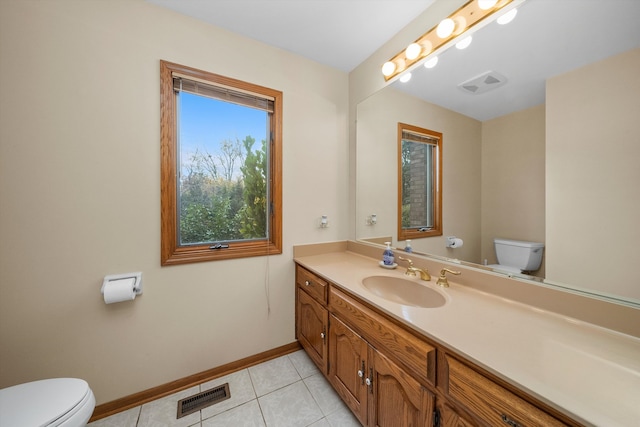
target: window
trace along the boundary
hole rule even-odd
[[[398,240],[414,239],[442,235],[442,153],[442,134],[437,132],[406,124],[398,123],[398,200]]]
[[[282,192],[281,188],[282,106],[282,92],[184,66],[161,60],[161,265],[168,265],[282,253]]]

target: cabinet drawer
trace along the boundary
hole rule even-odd
[[[524,400],[490,380],[474,370],[447,355],[446,359],[448,366],[448,389],[449,395],[465,406],[483,420],[494,426],[527,427],[538,426],[542,427],[559,426],[566,426],[564,424],[540,409]]]
[[[337,315],[341,320],[350,325],[370,343],[381,352],[390,358],[405,365],[417,379],[435,386],[435,375],[436,349],[432,346],[415,335],[399,327],[385,318],[334,287],[329,291],[329,301],[330,311]]]
[[[296,269],[296,283],[311,296],[323,304],[326,304],[327,300],[327,294],[328,282],[305,269],[297,264]]]

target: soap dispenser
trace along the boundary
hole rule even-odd
[[[411,244],[411,240],[407,239],[406,241],[406,245],[404,249],[404,251],[408,253],[412,253],[413,250]]]
[[[385,266],[389,266],[389,267],[394,265],[394,254],[391,247],[391,242],[385,242],[386,246],[386,248],[383,253],[383,263]]]

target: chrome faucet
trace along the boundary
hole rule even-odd
[[[415,276],[419,272],[421,280],[428,281],[432,279],[427,269],[423,269],[419,268],[413,266],[413,262],[411,259],[405,258],[398,256],[398,259],[402,261],[407,261],[409,265],[405,271],[405,275],[410,276]]]

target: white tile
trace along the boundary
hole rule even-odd
[[[89,427],[162,427],[167,426],[190,427],[196,426],[209,427],[245,426],[250,427],[299,427],[303,426],[318,427],[337,427],[360,426],[358,421],[339,398],[333,389],[304,351],[300,350],[247,369],[242,370],[166,397],[89,424]],[[179,400],[220,385],[229,382],[231,398],[180,419],[176,415]]]
[[[343,404],[341,409],[338,410],[327,416],[326,419],[331,427],[361,427],[362,425],[355,416],[349,409],[346,405]]]
[[[231,426],[236,427],[265,427],[265,425],[261,411],[257,400],[253,400],[241,405],[233,408],[227,411],[221,413],[213,417],[206,419],[202,422],[202,427],[227,427]]]
[[[308,376],[314,375],[320,372],[315,364],[312,360],[307,354],[304,350],[299,350],[288,355],[289,358],[299,374],[303,378],[310,377]]]
[[[328,381],[319,373],[303,380],[315,400],[322,411],[324,415],[328,415],[336,411],[342,407],[343,403]]]
[[[230,374],[200,385],[200,390],[205,391],[225,383],[229,383],[230,398],[205,408],[201,410],[203,420],[230,409],[256,399],[256,394],[254,390],[248,370],[246,369]]]
[[[314,400],[307,388],[301,380],[293,384],[266,395],[258,399],[267,427],[294,427],[307,426],[321,419],[323,416],[322,412]]]
[[[138,406],[102,419],[93,422],[87,425],[89,427],[136,427],[141,410],[141,406]]]
[[[199,385],[191,388],[171,395],[142,405],[138,427],[154,427],[165,426],[188,427],[197,424],[201,421],[200,416],[200,411],[194,413],[181,418],[177,420],[177,402],[182,399],[190,396],[199,393]]]
[[[327,420],[325,419],[327,418],[322,418],[322,419],[310,425],[309,427],[331,427],[331,426]]]
[[[255,391],[258,397],[262,396],[273,391],[301,380],[301,378],[294,367],[287,355],[274,359],[252,367],[248,368]]]

